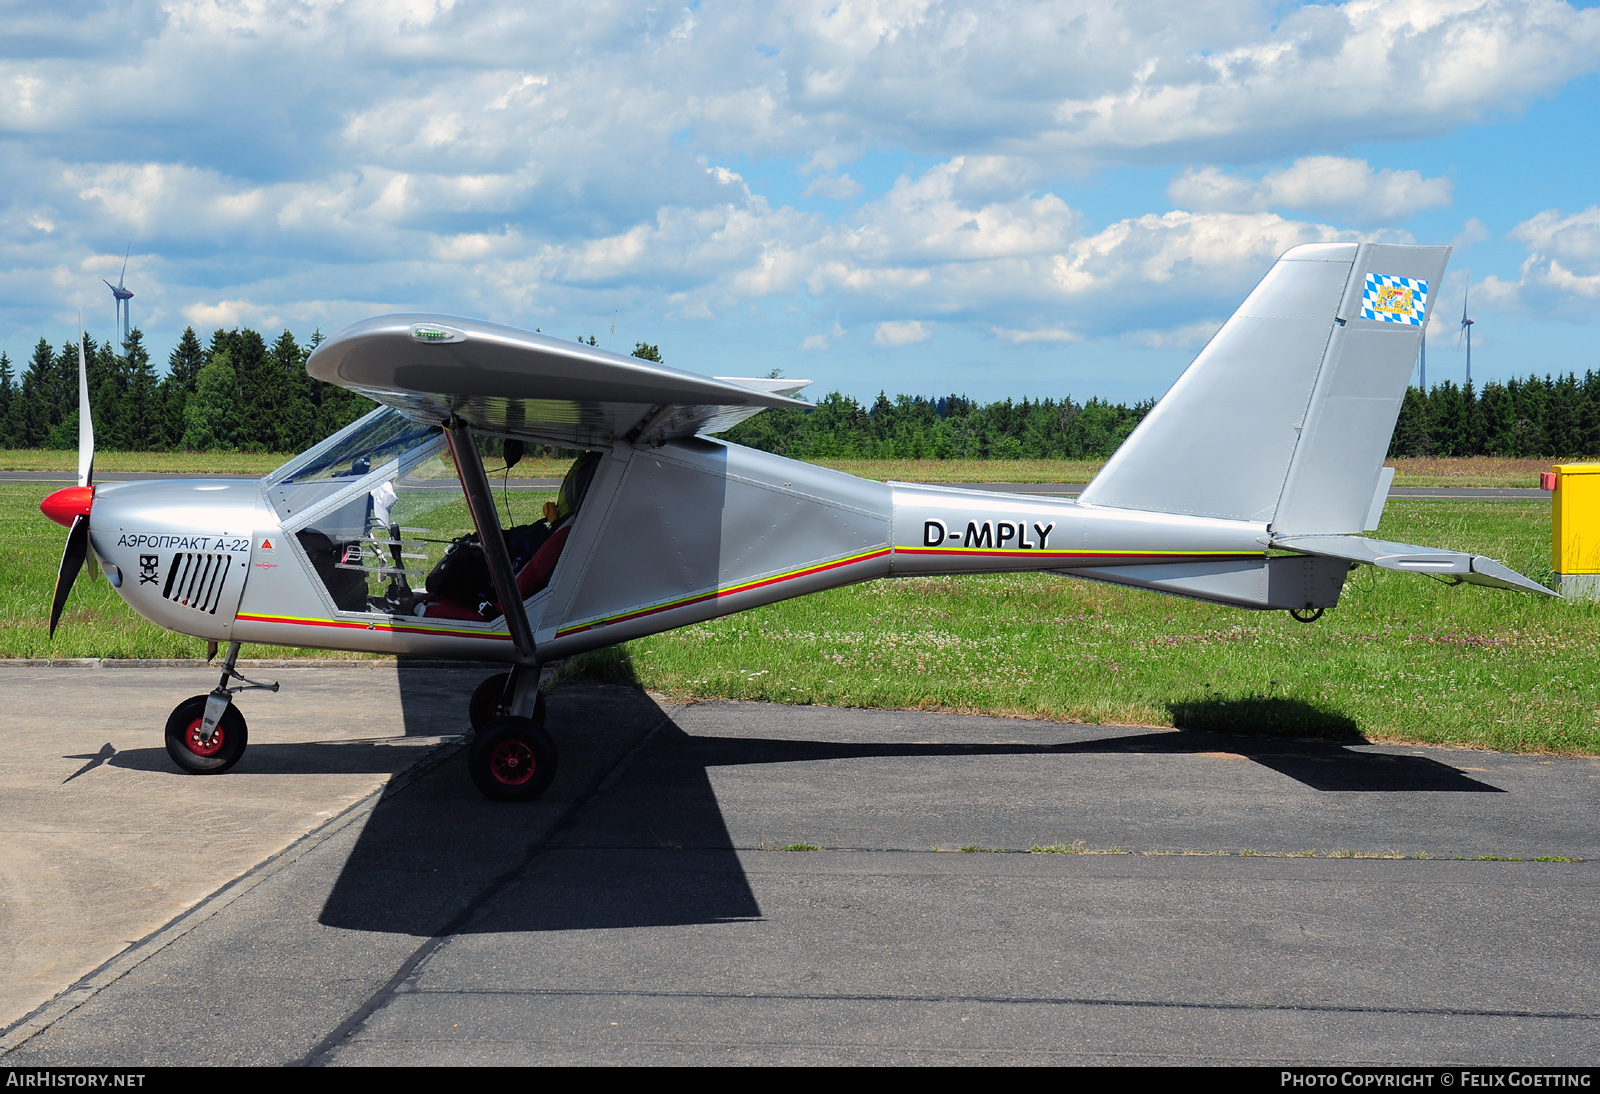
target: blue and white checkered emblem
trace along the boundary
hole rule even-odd
[[[1366,276],[1361,318],[1371,320],[1421,326],[1425,318],[1428,288],[1428,281],[1404,277],[1369,273]]]

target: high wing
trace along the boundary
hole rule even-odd
[[[348,327],[320,344],[306,363],[312,377],[361,392],[418,420],[442,423],[454,416],[479,429],[572,447],[607,445],[619,439],[656,445],[672,438],[722,431],[770,407],[809,407],[791,396],[810,381],[709,377],[539,334],[469,319],[431,315],[405,314],[373,318]]]

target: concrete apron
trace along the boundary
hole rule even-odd
[[[238,702],[248,721],[250,749],[232,772],[216,778],[181,775],[165,752],[162,727],[177,702],[215,686],[217,669],[190,664],[151,666],[88,661],[65,667],[3,665],[0,676],[0,862],[0,1028],[10,1025],[238,877],[267,861],[319,826],[379,793],[396,775],[441,752],[452,752],[467,727],[467,700],[490,666],[437,667],[374,661],[289,666],[268,662],[240,663],[250,678],[282,681],[281,693],[246,692]]]

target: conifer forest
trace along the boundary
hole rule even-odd
[[[287,329],[270,343],[252,328],[218,329],[205,344],[187,327],[159,375],[139,329],[122,345],[85,339],[97,447],[107,450],[298,452],[372,409],[369,399],[313,379],[305,372],[305,360],[323,336],[317,331],[303,344]],[[869,405],[835,391],[818,398],[812,411],[772,409],[727,432],[731,441],[801,459],[1095,459],[1108,457],[1154,405],[1154,400],[1129,405],[1091,398],[1081,403],[1070,397],[979,402],[964,396],[880,395]],[[1446,381],[1426,391],[1409,387],[1391,443],[1390,456],[1494,456],[1569,458],[1600,454],[1600,374],[1592,372],[1488,382],[1479,389]],[[0,448],[71,448],[77,446],[77,347],[71,340],[54,349],[42,338],[24,363],[0,353]],[[659,347],[640,342],[634,355],[661,361]]]

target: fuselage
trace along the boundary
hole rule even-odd
[[[615,445],[602,461],[548,585],[525,602],[543,661],[841,585],[898,576],[1057,570],[1115,581],[1132,567],[1262,567],[1268,538],[1263,524],[1085,506],[1072,500],[913,484],[877,482],[728,443],[696,437],[652,448]],[[504,620],[434,619],[338,606],[297,534],[303,521],[273,505],[270,480],[168,480],[100,485],[92,505],[91,544],[130,607],[159,626],[205,639],[482,660],[515,660]],[[358,502],[372,492],[369,480],[353,480],[345,491]],[[323,511],[351,504],[338,493],[320,503]]]

